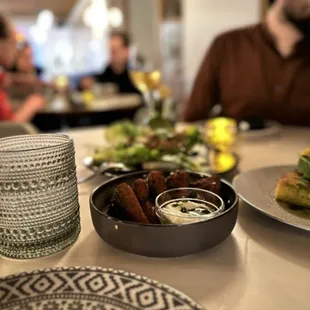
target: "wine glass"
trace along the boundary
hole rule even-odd
[[[161,72],[158,70],[142,71],[134,70],[130,72],[130,76],[133,83],[139,91],[143,94],[146,104],[146,112],[147,116],[144,118],[151,127],[162,127],[164,123],[164,127],[171,126],[170,122],[165,122],[167,121],[163,118],[164,108],[164,102],[170,95],[170,89],[166,86],[161,83]]]
[[[160,71],[156,70],[150,71],[138,71],[134,70],[130,72],[130,76],[133,83],[138,90],[144,95],[147,104],[151,109],[153,104],[153,103],[155,96],[155,92],[157,91],[161,84],[161,75]]]

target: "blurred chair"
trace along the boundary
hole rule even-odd
[[[39,133],[39,130],[31,124],[25,123],[2,122],[1,122],[0,123],[0,138],[2,138],[10,136],[18,135],[35,134]]]

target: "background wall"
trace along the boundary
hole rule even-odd
[[[203,57],[212,41],[217,34],[228,29],[258,22],[261,15],[261,0],[183,0],[184,39],[183,42],[183,64],[186,93],[190,90],[192,84]]]
[[[139,51],[147,60],[149,62],[157,68],[161,67],[160,66],[160,48],[159,44],[160,40],[159,30],[159,6],[157,0],[128,0],[128,4],[129,31],[132,35],[135,43]]]
[[[181,30],[180,34],[175,34],[162,36],[172,29],[169,23],[164,24],[161,19],[160,4],[160,0],[114,0],[113,5],[123,5],[128,19],[128,30],[132,35],[139,51],[155,68],[161,68],[162,56],[165,58],[168,52],[173,49],[170,45],[180,35],[179,41],[182,43],[180,61],[179,67],[183,70],[178,75],[185,86],[177,86],[176,89],[185,89],[185,93],[182,97],[190,90],[194,78],[203,56],[211,42],[218,33],[233,28],[257,22],[260,18],[261,14],[261,3],[267,0],[182,0],[183,11],[183,15],[177,28]],[[51,36],[46,48],[47,52],[51,52],[55,46],[55,40],[60,39],[60,35],[65,37],[69,36],[73,40],[74,46],[74,51],[78,51],[70,64],[70,68],[75,71],[84,71],[84,67],[95,67],[100,62],[102,64],[107,57],[107,52],[105,42],[96,42],[90,41],[90,37],[87,29],[77,29],[72,34],[69,29],[64,29],[55,35]],[[34,19],[28,18],[16,19],[21,28],[28,28],[34,21]],[[168,68],[170,64],[164,59],[164,63]],[[170,43],[169,51],[167,52],[167,43]],[[88,60],[96,60],[96,63],[90,62]],[[84,54],[91,55],[86,58]],[[170,80],[174,80],[172,74]],[[93,56],[98,53],[98,57]],[[45,57],[42,56],[43,62]],[[175,60],[175,56],[171,56]]]
[[[103,36],[99,39],[94,39],[89,28],[85,27],[81,24],[74,27],[69,26],[57,27],[52,27],[46,35],[43,41],[38,34],[33,32],[36,21],[36,16],[14,16],[12,19],[14,24],[18,31],[22,33],[31,45],[34,53],[34,60],[35,64],[45,68],[46,78],[52,78],[60,74],[81,74],[96,71],[103,68],[108,60],[107,35]]]

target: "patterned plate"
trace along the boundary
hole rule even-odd
[[[310,211],[304,209],[292,208],[286,204],[277,202],[274,197],[277,182],[283,175],[296,169],[296,166],[279,166],[277,167],[271,167],[254,170],[243,173],[236,177],[233,183],[235,189],[239,194],[242,200],[259,211],[268,216],[279,221],[298,228],[308,231],[310,231]]]
[[[204,309],[186,296],[170,287],[141,276],[126,272],[109,269],[93,268],[84,267],[78,268],[69,268],[49,269],[16,275],[10,276],[4,279],[0,280],[0,309],[19,310],[107,310],[138,310],[142,309],[155,310],[166,310],[170,309],[179,310],[202,310]]]

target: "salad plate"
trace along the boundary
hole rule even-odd
[[[186,126],[181,129],[171,128],[152,129],[149,127],[140,127],[129,121],[123,121],[112,124],[103,131],[104,139],[107,144],[103,147],[94,148],[92,154],[84,160],[84,165],[96,173],[108,173],[115,175],[142,170],[167,170],[184,169],[192,171],[217,174],[223,177],[235,171],[238,165],[238,159],[236,155],[232,153],[221,153],[208,149],[203,139],[203,135],[198,126]],[[119,169],[120,163],[124,165],[125,169]],[[113,168],[113,163],[116,163],[117,170]]]

